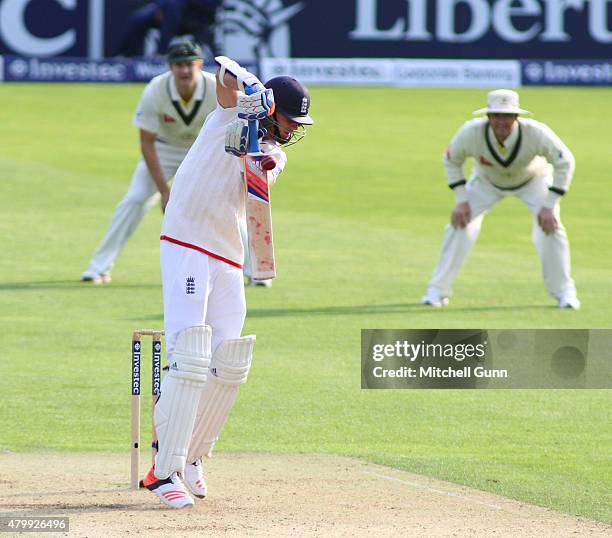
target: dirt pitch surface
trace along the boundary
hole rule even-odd
[[[68,516],[70,531],[59,535],[74,537],[171,536],[320,536],[485,537],[527,536],[532,537],[610,537],[612,528],[603,524],[573,517],[494,495],[353,459],[318,455],[220,454],[206,464],[209,498],[196,501],[195,507],[178,511],[163,507],[153,494],[145,490],[133,492],[129,489],[129,457],[125,455],[91,454],[22,454],[0,453],[0,517]],[[146,461],[141,470],[146,474]]]

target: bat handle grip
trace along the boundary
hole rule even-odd
[[[259,125],[259,121],[255,120],[249,120],[248,123],[248,131],[247,150],[247,154],[251,156],[262,156],[258,136]],[[256,90],[251,86],[247,86],[245,89],[245,94],[248,95],[252,94]]]

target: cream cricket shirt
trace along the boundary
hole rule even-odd
[[[173,74],[169,71],[152,79],[145,88],[135,114],[133,124],[137,127],[158,135],[158,141],[177,147],[189,148],[197,137],[200,130],[206,118],[216,107],[216,87],[215,76],[205,72],[201,72],[202,76],[198,78],[196,89],[192,98],[188,103],[183,102],[177,90]]]
[[[162,226],[161,239],[194,249],[239,268],[243,265],[244,254],[240,235],[239,222],[245,216],[245,188],[242,177],[242,159],[225,152],[225,134],[227,125],[237,118],[237,109],[218,106],[207,119],[200,133],[176,173]],[[285,165],[287,157],[277,144],[265,143],[261,145],[262,152],[277,155],[278,165],[269,176],[272,184]]]
[[[544,124],[531,119],[519,118],[512,133],[503,146],[497,142],[486,118],[478,118],[465,123],[453,138],[444,156],[443,160],[450,187],[462,185],[464,178],[463,168],[465,160],[470,156],[474,159],[471,177],[479,177],[487,180],[500,189],[515,189],[536,177],[553,177],[551,192],[558,196],[564,194],[569,187],[575,167],[574,156],[554,132]]]

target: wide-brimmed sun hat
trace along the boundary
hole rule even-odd
[[[519,107],[519,97],[518,93],[512,90],[502,89],[498,89],[488,93],[487,102],[487,107],[474,111],[472,115],[478,115],[491,113],[506,114],[523,114],[532,115],[532,113]]]

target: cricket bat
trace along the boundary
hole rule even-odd
[[[249,253],[251,261],[251,278],[258,280],[273,279],[276,275],[274,253],[268,172],[261,167],[261,158],[263,154],[260,149],[258,135],[259,121],[248,121],[248,150],[243,160],[244,166],[244,177],[246,193],[246,200],[245,204]],[[245,91],[247,95],[253,92],[253,87],[246,87]]]
[[[268,172],[261,167],[260,158],[246,154],[244,158],[244,174],[246,193],[246,201],[245,205],[248,237],[248,247],[251,260],[252,278],[258,280],[272,279],[276,276],[272,228],[272,222],[268,176]]]

